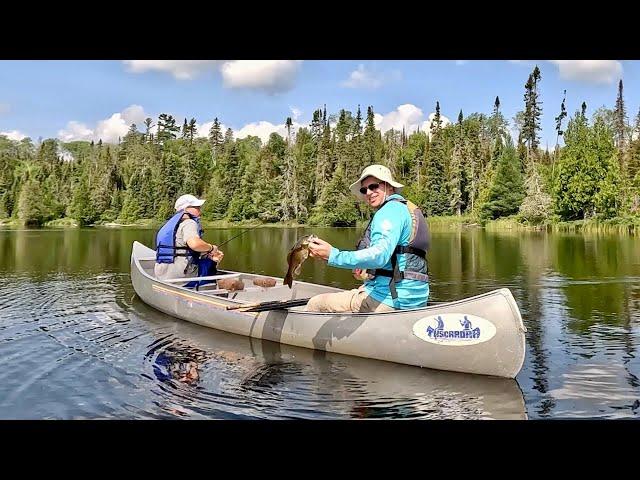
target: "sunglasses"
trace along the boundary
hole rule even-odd
[[[371,183],[366,187],[362,186],[359,190],[361,194],[366,195],[367,191],[367,189],[373,192],[374,191],[375,191],[380,187],[380,183]]]

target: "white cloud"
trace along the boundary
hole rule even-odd
[[[356,70],[352,71],[348,79],[342,82],[341,85],[348,88],[359,88],[376,89],[391,80],[397,80],[401,78],[401,74],[399,71],[387,72],[381,72],[367,69],[363,64],[359,64]]]
[[[230,88],[238,88],[262,90],[270,94],[278,93],[287,91],[293,88],[294,84],[301,62],[302,61],[282,60],[238,60],[226,62],[221,66],[221,70],[224,86]]]
[[[374,114],[374,123],[376,128],[380,129],[383,133],[393,128],[395,130],[400,131],[404,128],[406,133],[409,134],[419,129],[430,134],[430,130],[431,124],[435,116],[435,112],[431,113],[425,121],[422,109],[412,104],[402,104],[395,110],[384,115],[377,113]],[[441,114],[442,128],[451,123],[448,118]]]
[[[0,132],[0,136],[1,135],[5,136],[11,140],[17,141],[21,141],[23,139],[28,137],[29,136],[17,130],[13,130],[11,131],[6,131]]]
[[[127,65],[129,71],[133,73],[143,73],[149,71],[158,71],[171,73],[176,79],[183,80],[190,80],[202,73],[208,70],[214,70],[220,66],[223,61],[217,60],[125,60],[123,64]]]
[[[302,113],[302,111],[296,107],[295,106],[291,106],[289,107],[293,117],[293,120],[297,120],[300,116]]]
[[[58,138],[64,142],[67,142],[79,140],[91,140],[93,137],[93,130],[88,128],[85,124],[75,121],[68,121],[66,129],[62,129],[58,131]]]
[[[97,141],[101,139],[106,143],[117,143],[119,138],[124,137],[127,133],[131,124],[135,123],[139,131],[143,131],[144,127],[143,123],[144,119],[150,116],[144,112],[144,109],[138,105],[131,105],[121,112],[112,114],[109,118],[99,121],[94,129],[83,123],[75,121],[69,121],[66,128],[58,131],[58,138],[64,142],[83,140],[90,140]],[[157,130],[157,125],[151,131]]]
[[[287,135],[287,130],[285,124],[275,125],[267,121],[256,122],[250,123],[242,127],[241,129],[234,133],[234,138],[244,138],[250,135],[257,136],[261,139],[263,143],[268,142],[271,133],[277,133],[286,139]],[[291,129],[292,137],[298,129],[306,126],[293,121]]]
[[[10,105],[5,103],[0,103],[0,114],[4,114],[9,112],[10,110]]]
[[[404,104],[399,106],[396,110],[383,115],[375,113],[374,118],[374,125],[383,132],[387,131],[393,128],[395,130],[400,130],[404,127],[406,131],[415,131],[420,124],[423,118],[423,111],[418,107],[412,104]]]
[[[455,61],[456,65],[460,66],[466,64],[467,62],[467,60],[457,60]]]
[[[250,135],[259,137],[264,144],[268,142],[270,134],[276,132],[284,138],[287,138],[287,130],[284,123],[277,125],[267,121],[259,121],[249,123],[237,130],[232,131],[235,139],[245,138]],[[209,131],[213,124],[213,120],[196,126],[198,130],[197,137],[208,137]],[[305,125],[293,121],[291,131],[293,137],[298,129],[305,126]],[[224,135],[228,128],[225,124],[220,124],[221,131]]]
[[[621,78],[623,69],[621,62],[614,60],[548,60],[559,68],[560,78],[567,80],[575,80],[588,83],[601,84],[610,84],[615,82]]]
[[[115,113],[110,118],[98,122],[94,135],[98,139],[102,139],[103,142],[110,143],[117,143],[119,138],[123,137],[127,134],[130,125],[126,123],[122,113]]]
[[[270,94],[278,93],[290,90],[294,85],[300,65],[303,61],[281,60],[237,60],[233,61],[215,60],[126,60],[122,62],[127,66],[128,71],[134,73],[143,73],[149,71],[157,71],[170,73],[178,80],[191,80],[206,71],[220,71],[224,86],[228,88],[237,88],[261,90]]]
[[[144,111],[143,107],[134,104],[128,107],[122,111],[121,115],[123,119],[127,125],[136,124],[139,131],[141,126],[143,125],[146,118],[149,117]]]

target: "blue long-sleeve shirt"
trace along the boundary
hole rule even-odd
[[[328,265],[340,268],[351,269],[357,268],[364,269],[381,269],[392,270],[391,257],[397,245],[408,246],[412,228],[412,220],[408,209],[404,203],[393,201],[389,201],[375,213],[371,225],[370,247],[355,251],[341,251],[333,246],[328,260]],[[389,287],[390,277],[377,276],[373,279],[365,281],[365,289],[368,295],[378,301],[397,309],[404,309],[417,308],[425,306],[429,295],[429,283],[406,279],[396,282],[397,298],[393,301]],[[405,255],[398,255],[398,267],[404,271],[406,263]],[[398,194],[394,194],[388,198],[404,199]]]

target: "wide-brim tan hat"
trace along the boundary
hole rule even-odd
[[[366,200],[366,196],[360,193],[361,181],[370,176],[374,177],[391,185],[395,188],[398,194],[404,185],[393,180],[390,170],[386,166],[380,165],[371,165],[365,168],[357,181],[350,185],[350,190],[359,200]]]

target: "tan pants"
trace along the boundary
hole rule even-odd
[[[323,312],[379,312],[394,311],[394,308],[379,302],[368,296],[364,290],[354,289],[349,291],[334,293],[329,293],[317,295],[311,298],[306,306],[306,311]]]

